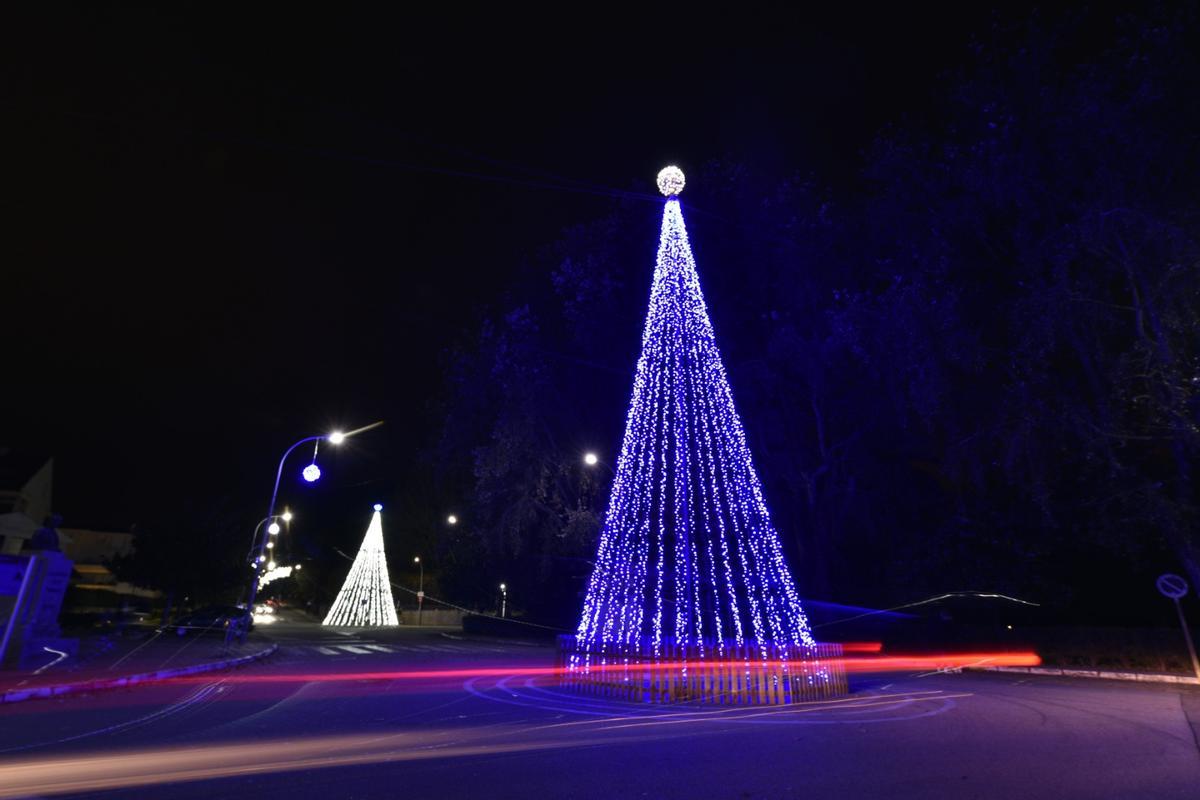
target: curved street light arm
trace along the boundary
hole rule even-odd
[[[241,629],[238,633],[239,639],[244,640],[248,631],[261,577],[259,560],[264,554],[267,537],[263,537],[258,543],[258,551],[254,566],[254,578],[251,587]],[[283,454],[279,462],[266,519],[274,517],[278,491],[284,465],[291,453],[299,446],[307,443],[333,439],[331,434],[304,437],[290,446]],[[342,434],[336,441],[341,441],[354,435],[381,426],[385,421],[378,421]]]

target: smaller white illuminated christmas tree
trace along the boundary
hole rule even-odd
[[[392,597],[383,539],[381,516],[382,505],[376,504],[372,518],[361,546],[345,581],[333,605],[324,620],[323,625],[348,627],[357,626],[393,626],[399,624]]]

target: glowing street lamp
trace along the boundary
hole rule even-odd
[[[588,467],[594,467],[598,465],[602,466],[612,474],[612,468],[605,462],[600,460],[600,459],[596,453],[592,451],[589,451],[584,454],[583,459],[584,464]]]
[[[308,441],[314,441],[314,450],[311,463],[303,469],[301,474],[305,481],[312,483],[320,479],[322,473],[316,462],[320,442],[324,440],[335,446],[343,443],[345,439],[356,434],[374,427],[383,423],[379,422],[348,432],[335,431],[323,436],[308,437],[295,444],[293,448]],[[292,448],[288,449],[289,454]],[[286,458],[287,452],[283,457]]]
[[[270,535],[277,535],[279,531],[277,520],[285,517],[263,517],[256,525],[252,533],[251,545],[247,555],[247,558],[253,568],[266,559],[261,555],[262,549],[259,545],[259,533],[267,523],[272,523],[267,529]],[[286,516],[290,518],[292,516],[289,511]],[[256,558],[256,549],[259,555]]]
[[[420,626],[422,617],[424,592],[423,589],[423,564],[419,556],[414,557],[414,563],[418,565],[419,569],[419,590],[417,594],[418,606],[418,626]]]
[[[447,518],[447,524],[451,525],[455,525],[458,523],[458,519],[456,515],[450,514]]]
[[[293,518],[293,514],[290,510],[286,510],[280,517],[284,522],[289,523]]]
[[[501,618],[506,618],[507,594],[507,588],[505,583],[500,583],[499,587],[502,595]]]
[[[321,440],[337,446],[350,437],[382,425],[383,420],[348,432],[335,431],[328,434],[305,437],[291,445],[283,454],[279,462],[268,512],[266,519],[272,520],[272,525],[277,525],[274,521],[278,490],[284,465],[288,457],[297,447],[310,442],[314,443],[313,461],[302,472],[303,479],[311,483],[319,479],[321,472],[316,463],[317,453]],[[251,584],[245,617],[238,633],[239,638],[244,639],[249,627],[250,618],[255,602],[259,585],[259,577],[256,570],[255,581]],[[259,562],[263,560],[268,537],[264,537],[258,548]],[[228,630],[233,634],[233,626]]]

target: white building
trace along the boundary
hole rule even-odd
[[[8,448],[0,447],[0,554],[16,555],[44,522],[51,510],[51,497],[53,477],[53,459],[18,453]]]

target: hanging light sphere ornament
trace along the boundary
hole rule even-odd
[[[663,195],[667,197],[672,197],[677,195],[684,189],[685,183],[684,173],[676,166],[672,165],[664,168],[657,174],[657,184],[658,188]]]
[[[314,463],[312,463],[304,468],[302,472],[303,479],[309,483],[316,482],[321,477],[321,469]]]

